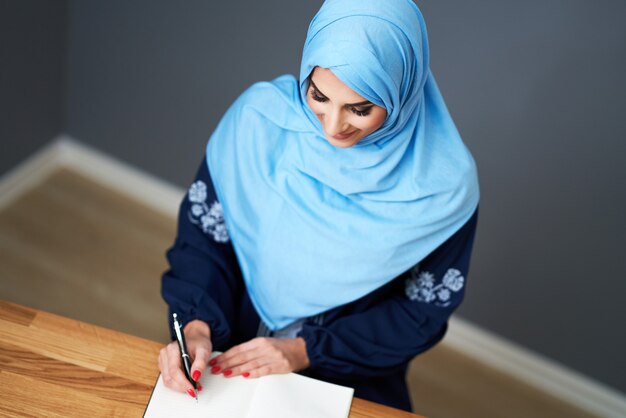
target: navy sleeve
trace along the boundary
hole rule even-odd
[[[327,312],[322,323],[306,322],[299,335],[305,339],[310,363],[310,369],[319,375],[331,378],[354,378],[383,376],[398,372],[416,355],[430,348],[443,338],[447,328],[447,320],[463,299],[478,216],[477,210],[463,227],[413,268],[386,285],[359,300]]]
[[[212,342],[216,350],[222,350],[227,346],[232,333],[235,314],[235,300],[237,293],[242,292],[237,260],[226,229],[220,204],[217,199],[206,163],[203,160],[193,183],[184,197],[179,208],[177,238],[167,253],[170,269],[163,274],[161,292],[163,298],[169,306],[169,319],[171,331],[171,313],[176,311],[183,325],[192,320],[199,319],[208,323],[211,329]]]

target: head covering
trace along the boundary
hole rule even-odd
[[[253,85],[240,96],[223,117],[208,143],[206,159],[251,299],[263,321],[274,330],[364,296],[414,266],[459,229],[470,218],[478,204],[479,194],[475,163],[460,138],[429,68],[429,54],[424,20],[416,5],[411,0],[327,0],[310,24],[304,47],[299,81],[288,75]],[[321,124],[306,103],[307,79],[316,65],[327,69],[361,96],[386,109],[388,117],[380,128],[350,148],[336,148],[326,140]]]

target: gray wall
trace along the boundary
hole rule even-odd
[[[626,153],[626,79],[626,2],[563,0],[517,2],[457,1],[420,3],[430,32],[432,67],[461,132],[478,161],[482,190],[481,215],[466,302],[459,311],[462,317],[614,387],[626,393],[626,334],[621,323],[626,317],[626,308],[621,299],[626,291],[626,224],[620,216],[626,212],[626,168],[620,161]],[[184,187],[189,183],[202,156],[204,144],[225,108],[250,83],[297,70],[307,25],[320,3],[273,1],[208,2],[108,1],[80,1],[69,2],[69,45],[66,131],[76,138]]]
[[[480,223],[467,298],[460,311],[461,316],[626,392],[626,305],[623,300],[626,291],[626,165],[626,24],[626,1],[551,0],[523,2],[473,1],[425,2],[423,9],[429,25],[433,68],[458,126],[478,161],[482,194]]]
[[[67,48],[66,36],[67,32],[67,1],[25,0],[16,1],[0,0],[0,175],[46,144],[53,137],[63,132],[64,127],[66,87],[65,81]]]
[[[68,132],[77,138],[180,185],[186,185],[192,178],[203,156],[207,139],[224,111],[243,90],[255,81],[271,79],[284,73],[298,71],[302,45],[309,22],[321,2],[254,1],[221,2],[213,1],[188,1],[187,2],[145,1],[72,1],[70,11],[70,35]]]

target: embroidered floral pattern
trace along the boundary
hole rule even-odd
[[[222,206],[218,201],[214,201],[210,206],[206,203],[207,195],[207,186],[203,181],[199,180],[192,184],[188,192],[188,200],[193,203],[188,213],[188,217],[191,222],[201,227],[204,233],[211,235],[216,242],[225,243],[229,241],[229,236],[225,225]]]
[[[442,281],[445,286],[456,292],[462,288],[464,284],[464,278],[459,270],[450,268],[445,274]]]
[[[198,203],[205,203],[207,196],[207,188],[206,184],[202,181],[195,181],[191,186],[188,193],[189,199],[191,202]]]
[[[435,277],[432,273],[425,271],[419,271],[419,266],[411,270],[409,279],[405,281],[405,293],[410,300],[427,303],[433,303],[437,306],[444,307],[448,306],[451,302],[450,300],[453,292],[458,292],[463,288],[464,282],[464,278],[459,270],[451,268],[445,273],[441,283],[435,284]]]

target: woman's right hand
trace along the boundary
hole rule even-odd
[[[193,363],[191,369],[192,378],[197,382],[207,366],[212,350],[212,345],[210,335],[210,328],[206,322],[199,320],[194,320],[186,324],[183,330],[185,335],[186,345]],[[180,392],[186,392],[195,397],[192,385],[187,379],[182,368],[181,356],[177,341],[173,341],[160,350],[158,361],[163,380],[166,386]],[[198,391],[202,389],[198,383]]]

